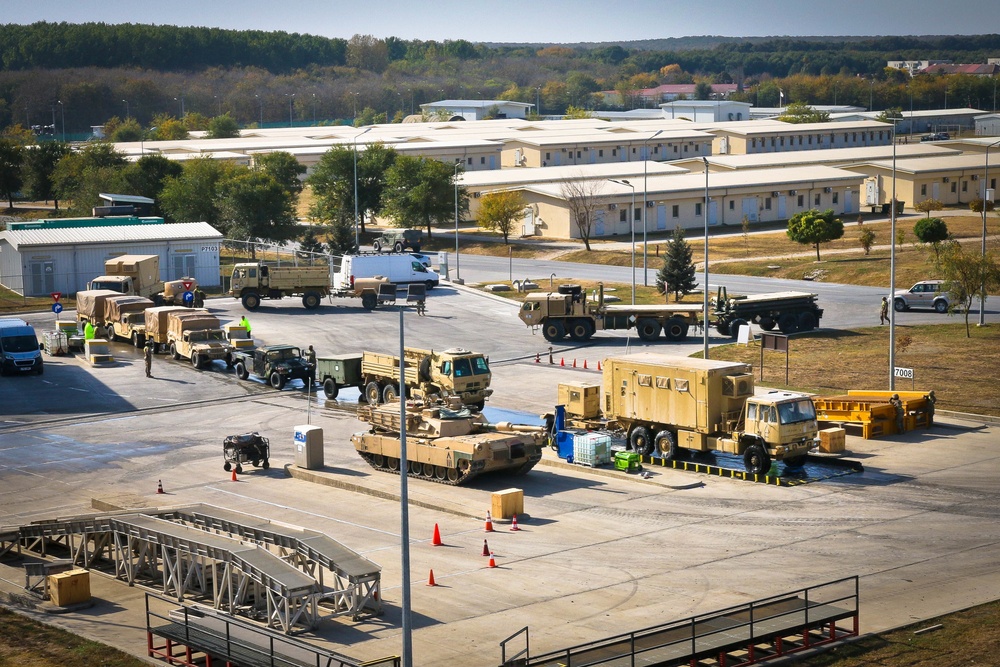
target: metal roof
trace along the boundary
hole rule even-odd
[[[657,175],[689,173],[688,169],[653,161],[634,161],[630,162],[615,162],[596,164],[511,168],[464,172],[458,179],[464,187],[483,187],[528,184],[565,181],[579,179],[632,178]]]
[[[10,230],[0,233],[0,239],[5,240],[15,249],[23,247],[61,245],[167,241],[191,239],[221,239],[224,235],[206,222],[191,222],[154,225],[89,227],[21,230]]]

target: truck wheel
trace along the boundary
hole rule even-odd
[[[764,474],[769,471],[771,462],[768,454],[761,444],[756,443],[749,446],[744,453],[744,463],[746,471],[751,474]]]
[[[131,341],[134,347],[139,348],[143,347],[144,340],[141,340],[138,332],[133,331],[131,337]]]
[[[391,384],[388,384],[383,388],[382,395],[383,402],[388,403],[397,400],[399,393],[396,386]]]
[[[798,456],[786,458],[782,460],[783,463],[786,469],[793,468],[791,469],[803,467],[806,461],[807,455],[803,454]]]
[[[798,322],[799,331],[811,331],[815,329],[818,323],[815,314],[807,311],[800,314]]]
[[[180,355],[177,350],[176,343],[172,342],[170,344],[169,350],[171,357],[175,360],[180,360]]]
[[[485,399],[478,401],[468,404],[468,406],[478,412],[482,412],[485,406]]]
[[[377,298],[375,294],[370,292],[362,294],[361,299],[362,306],[365,310],[370,311],[374,310],[377,304]]]
[[[317,292],[309,291],[311,292],[306,292],[302,298],[302,302],[304,307],[309,310],[314,310],[318,308],[321,302],[321,297]]]
[[[192,352],[191,357],[191,363],[194,368],[199,369],[203,368],[203,361],[200,354],[196,352]]]
[[[648,318],[639,319],[636,325],[637,332],[640,338],[645,341],[654,341],[660,334],[661,330],[661,326],[656,320]]]
[[[909,309],[904,299],[900,298],[896,298],[893,303],[895,311],[900,312],[905,311]]]
[[[425,284],[426,290],[429,291],[433,289],[433,288],[438,284],[433,281],[429,280],[425,282]]]
[[[420,253],[420,244],[412,244],[411,247],[412,251],[416,253]]]
[[[372,245],[373,251],[377,253],[380,253],[382,248],[381,243],[378,241],[374,241]]]
[[[115,330],[113,324],[108,324],[105,329],[106,337],[109,342],[113,342],[115,339]]]
[[[729,323],[723,320],[718,320],[715,326],[716,330],[720,335],[725,336],[729,336],[730,326],[729,328]]]
[[[242,296],[241,301],[243,306],[246,310],[255,311],[260,305],[260,299],[259,295],[253,292],[248,292]]]
[[[768,317],[762,317],[758,323],[760,328],[765,331],[773,331],[776,325],[775,319]]]
[[[667,461],[677,460],[679,457],[679,449],[676,443],[676,440],[672,433],[666,430],[662,430],[657,433],[654,440],[654,444],[655,450],[661,458]]]
[[[361,383],[356,386],[360,394],[358,399],[359,403],[366,403],[367,401],[366,388],[365,384]]]
[[[797,330],[798,324],[798,319],[793,313],[785,313],[778,318],[778,328],[782,334],[788,334],[793,333]]]
[[[236,363],[235,370],[236,376],[241,380],[247,380],[249,376],[245,363],[241,361]]]
[[[542,326],[543,337],[550,342],[555,342],[561,340],[566,334],[563,322],[559,320],[555,320],[551,321],[546,321]]]
[[[394,243],[393,248],[393,252],[400,253],[403,251],[403,244],[398,241]]]
[[[748,325],[747,321],[741,318],[738,318],[731,321],[729,325],[729,334],[731,338],[737,338],[739,334],[740,327]]]
[[[270,374],[269,379],[269,385],[276,389],[281,390],[285,385],[285,377],[281,374],[275,371]]]
[[[234,359],[232,353],[230,353],[226,355],[225,360],[226,368],[228,369],[233,367],[234,363]]]
[[[379,405],[381,394],[381,389],[376,381],[372,381],[366,384],[364,394],[369,404],[373,406]]]
[[[652,449],[652,443],[650,437],[650,433],[648,428],[644,426],[635,426],[629,434],[629,443],[633,451],[641,455],[647,455],[651,453]]]
[[[689,326],[687,322],[680,318],[674,317],[670,317],[666,322],[663,329],[663,334],[667,340],[676,341],[680,341],[686,339],[689,330]]]
[[[587,341],[592,335],[590,324],[586,319],[576,319],[569,322],[569,334],[573,341]]]
[[[336,382],[331,378],[327,378],[322,385],[327,399],[332,400],[336,399],[339,393],[339,388]]]

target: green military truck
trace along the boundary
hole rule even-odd
[[[422,235],[422,231],[418,229],[394,229],[384,231],[378,238],[373,241],[372,247],[375,252],[381,252],[385,249],[395,252],[401,252],[405,249],[409,249],[413,252],[419,252]]]
[[[303,356],[299,347],[290,345],[271,345],[247,349],[236,349],[233,353],[236,375],[241,380],[246,380],[252,375],[263,379],[274,388],[280,390],[292,379],[301,379],[307,388],[311,386],[313,374],[313,368]]]
[[[737,337],[741,326],[755,324],[765,331],[771,331],[777,327],[782,334],[789,334],[801,331],[811,331],[817,327],[824,311],[817,306],[817,294],[790,291],[741,296],[728,297],[726,287],[720,287],[712,306],[712,316],[717,331],[722,335]]]

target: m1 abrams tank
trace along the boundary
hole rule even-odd
[[[502,471],[525,474],[540,460],[547,437],[543,426],[517,425],[508,422],[488,423],[481,413],[473,414],[456,399],[437,403],[409,402],[406,410],[407,460],[405,466],[410,476],[450,485],[460,485],[483,473]],[[358,418],[371,424],[370,430],[352,435],[352,442],[361,456],[375,469],[398,474],[400,470],[400,411],[398,401],[377,406],[366,406],[359,409]]]

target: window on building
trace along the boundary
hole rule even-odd
[[[764,206],[765,210],[771,210],[772,208],[772,198],[767,196],[764,200]]]
[[[642,209],[637,207],[633,211],[633,221],[639,221],[641,218],[641,211]]]
[[[604,155],[604,153],[603,149],[599,149],[598,152],[599,157],[603,157]]]
[[[779,145],[783,147],[785,142],[784,141],[784,137],[780,137],[779,141]]]
[[[812,145],[813,143],[813,136],[811,135],[809,135],[808,140],[808,145]]]
[[[957,183],[952,181],[950,190],[952,193],[956,193],[957,191]]]
[[[578,150],[576,153],[577,160],[578,159],[580,159],[582,154],[582,152]]]
[[[627,217],[627,209],[621,209],[620,212],[620,219],[619,221],[623,223],[627,223],[628,222]]]
[[[683,150],[683,152],[688,152],[689,145],[684,145]]]
[[[472,165],[473,163],[473,159],[472,157],[468,157],[467,160],[468,165]]]
[[[672,217],[675,218],[679,218],[679,205],[673,205],[672,208]]]
[[[804,196],[802,195],[798,195],[797,200],[797,206],[801,208],[804,206]]]
[[[730,200],[729,203],[729,210],[735,210],[735,202],[732,200]]]
[[[617,149],[612,149],[612,154],[611,152],[612,157],[616,157],[617,155]]]
[[[481,157],[480,159],[480,163],[481,165],[485,165],[486,162],[485,157]]]
[[[697,216],[701,216],[702,214],[702,203],[698,201],[695,205],[695,215]]]
[[[837,192],[833,192],[832,195],[832,203],[835,205],[839,204],[839,193]]]
[[[545,155],[545,159],[548,160],[546,161],[551,160],[551,156],[550,152],[546,152]]]
[[[817,193],[817,194],[814,195],[814,206],[820,206],[821,200],[821,195]]]
[[[771,137],[770,140],[770,145],[773,149],[776,145],[776,141],[774,137]]]
[[[676,155],[678,152],[678,147],[675,145],[673,148],[673,151]]]
[[[967,192],[968,181],[962,181],[962,193]]]

